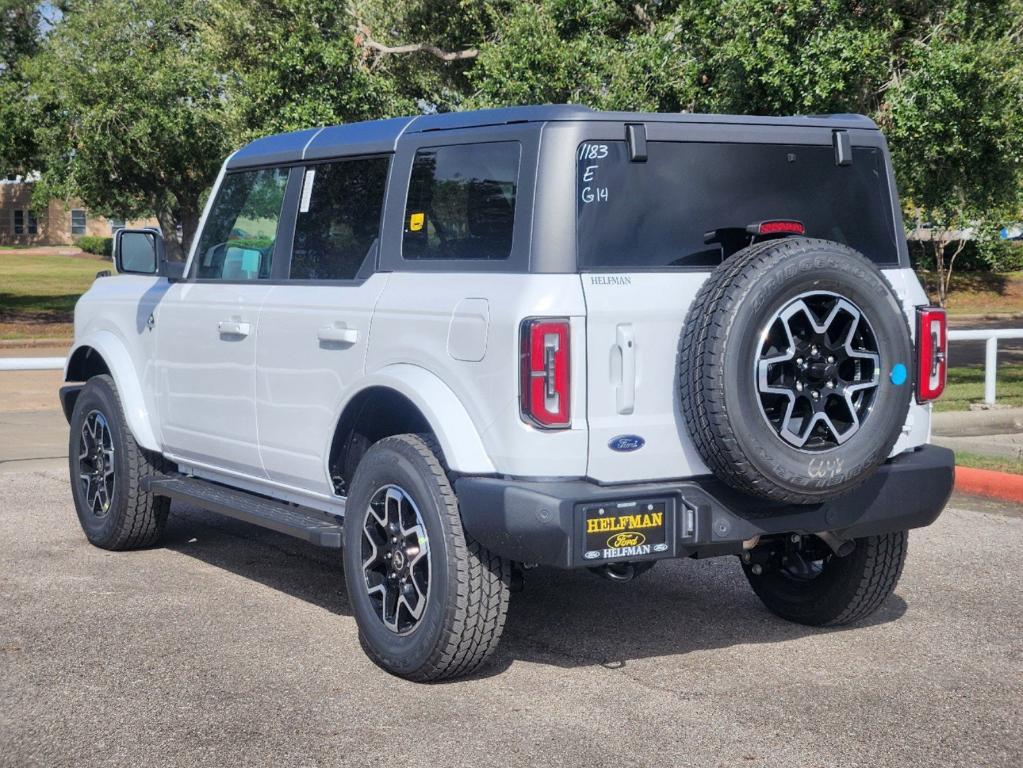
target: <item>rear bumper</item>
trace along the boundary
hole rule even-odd
[[[745,540],[770,534],[831,532],[841,538],[855,538],[926,526],[933,522],[944,508],[954,486],[954,455],[950,450],[929,445],[889,460],[867,482],[840,498],[818,505],[780,505],[741,494],[710,477],[676,482],[605,486],[583,480],[532,481],[462,476],[455,484],[465,531],[495,554],[516,561],[568,568],[594,565],[583,557],[585,539],[584,508],[595,504],[653,500],[666,502],[669,512],[668,549],[655,555],[627,559],[640,560],[739,553]]]

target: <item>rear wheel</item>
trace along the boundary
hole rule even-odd
[[[112,550],[124,550],[154,545],[158,541],[165,527],[169,509],[169,500],[143,491],[142,479],[161,473],[165,465],[163,457],[140,448],[126,424],[117,388],[109,375],[90,378],[76,400],[70,423],[69,464],[72,493],[80,523],[89,541],[99,547]]]
[[[372,446],[358,463],[346,507],[343,557],[348,593],[364,648],[372,660],[388,672],[417,682],[467,675],[477,669],[497,647],[507,613],[511,576],[511,563],[493,554],[468,537],[462,528],[457,500],[441,461],[439,449],[430,437],[408,434],[385,438]]]
[[[907,551],[908,531],[856,539],[854,550],[843,558],[833,554],[822,544],[816,548],[817,555],[790,555],[780,568],[756,574],[756,565],[743,565],[744,571],[754,591],[770,611],[787,620],[811,626],[842,625],[857,621],[876,611],[892,593],[901,575]]]

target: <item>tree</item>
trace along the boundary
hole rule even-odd
[[[231,143],[236,146],[261,135],[318,126],[371,119],[416,111],[414,101],[400,94],[389,78],[364,66],[363,51],[356,41],[354,17],[333,0],[213,0],[208,18],[205,37],[210,60],[221,74]]]
[[[195,232],[200,214],[200,199],[209,186],[227,150],[226,113],[221,80],[209,62],[202,35],[209,8],[206,0],[96,0],[69,3],[62,21],[53,29],[41,51],[26,66],[34,99],[43,175],[35,193],[41,198],[77,196],[97,212],[126,217],[156,215],[173,258],[180,258]]]
[[[43,20],[38,3],[27,0],[0,0],[0,171],[26,174],[38,168],[38,147],[36,142],[28,82],[23,71],[25,63],[38,50],[41,40]]]
[[[1018,217],[1023,196],[1023,49],[1021,42],[1021,3],[1014,3],[1016,28],[993,9],[986,13],[975,4],[963,2],[932,18],[927,35],[909,45],[902,67],[895,72],[878,119],[888,134],[909,220],[931,223],[930,246],[937,274],[938,302],[945,305],[957,257],[961,254],[969,237],[982,243],[995,237],[999,226]]]

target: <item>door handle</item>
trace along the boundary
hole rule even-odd
[[[356,344],[358,340],[358,330],[354,328],[349,328],[340,324],[328,324],[319,328],[317,336],[320,341],[325,342],[346,345],[350,346]]]
[[[616,351],[621,361],[621,377],[616,387],[616,407],[619,414],[633,414],[635,404],[636,366],[634,330],[632,324],[622,324],[617,326],[616,333]]]
[[[245,337],[249,335],[250,331],[250,324],[233,319],[218,322],[218,331],[221,336],[238,336]]]

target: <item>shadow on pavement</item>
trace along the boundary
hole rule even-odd
[[[890,622],[904,615],[907,605],[896,593],[873,616],[853,627],[819,629],[788,623],[770,614],[753,594],[735,557],[704,560],[661,561],[652,571],[626,584],[611,583],[585,571],[564,571],[542,568],[526,571],[524,591],[513,594],[504,636],[495,657],[478,675],[482,678],[499,673],[517,660],[569,668],[598,665],[621,670],[632,660],[672,656],[739,645],[773,643]],[[190,507],[174,504],[163,546],[342,616],[350,616],[339,551],[318,548],[295,539]]]

